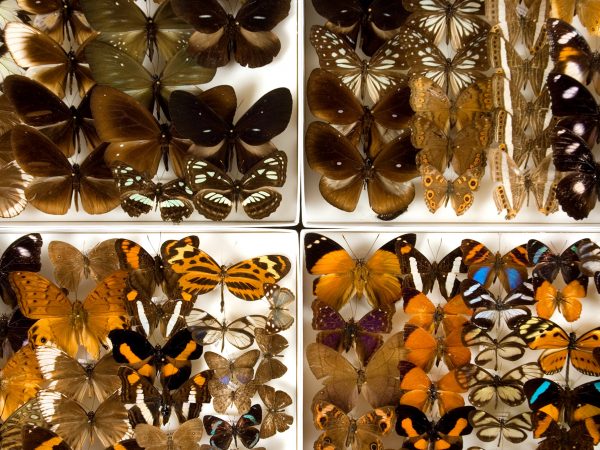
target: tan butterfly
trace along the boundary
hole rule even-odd
[[[345,411],[350,411],[356,404],[361,393],[372,407],[395,404],[399,397],[399,376],[398,365],[400,360],[407,355],[403,345],[403,333],[397,333],[389,338],[372,356],[367,366],[356,368],[341,354],[327,346],[319,343],[312,343],[307,346],[306,355],[310,369],[316,378],[323,381],[324,387],[316,396],[314,400],[321,400],[326,399]]]
[[[233,382],[237,384],[248,384],[254,377],[254,368],[260,356],[260,351],[255,349],[246,352],[232,360],[213,352],[207,352],[203,355],[210,369],[214,370],[214,378],[220,380],[226,384]]]
[[[264,285],[265,297],[269,303],[270,310],[265,328],[268,333],[278,333],[291,327],[294,322],[294,317],[289,313],[288,305],[295,301],[295,296],[293,292],[287,288],[283,288],[276,284],[268,283]]]
[[[287,367],[279,360],[284,356],[280,354],[289,346],[287,339],[280,335],[276,334],[268,334],[264,328],[255,328],[256,342],[262,353],[262,359],[257,368],[255,377],[258,383],[262,384],[274,379],[281,378],[287,371]]]
[[[446,205],[450,201],[457,216],[464,214],[472,205],[474,200],[474,196],[473,192],[478,189],[481,176],[476,170],[468,170],[458,176],[455,180],[450,181],[439,171],[433,165],[422,165],[420,168],[424,190],[424,195],[425,203],[430,212],[435,213],[441,206]]]
[[[39,390],[43,380],[33,349],[29,346],[25,346],[11,357],[0,371],[0,417],[3,422],[18,408],[36,395]]]
[[[293,424],[293,417],[285,413],[285,408],[293,404],[292,398],[286,392],[279,390],[276,391],[273,387],[267,385],[263,385],[258,388],[259,395],[266,408],[266,414],[262,422],[260,430],[260,435],[261,439],[266,439],[278,433],[285,432]]]
[[[72,357],[76,357],[81,344],[94,359],[99,358],[100,346],[111,346],[107,337],[110,330],[127,327],[128,319],[124,305],[127,282],[127,271],[117,271],[100,282],[83,302],[78,300],[71,302],[60,288],[39,274],[31,272],[14,272],[9,275],[10,284],[16,294],[21,309],[24,315],[30,318],[39,319],[29,330],[29,340],[36,346],[52,342]]]
[[[203,426],[202,422],[198,417],[187,421],[179,426],[175,431],[170,431],[166,432],[157,427],[145,424],[140,424],[136,426],[135,431],[136,442],[146,450],[198,450],[200,447],[198,443],[203,435]]]
[[[76,291],[82,279],[92,278],[98,282],[119,269],[119,264],[115,249],[115,245],[116,239],[110,239],[101,242],[88,251],[83,252],[67,242],[57,241],[50,242],[48,249],[48,255],[54,267],[54,276],[59,285],[70,291]]]
[[[213,407],[216,412],[220,414],[225,414],[229,408],[233,405],[240,414],[246,411],[250,408],[252,399],[257,391],[259,385],[253,381],[238,387],[233,387],[216,379],[211,379],[208,383],[209,392],[213,399]]]

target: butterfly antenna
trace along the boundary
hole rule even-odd
[[[346,235],[342,235],[342,237],[345,242],[350,254],[351,254],[354,260],[358,259],[350,245],[345,236]]]
[[[380,236],[379,232],[373,241],[367,253],[367,255],[370,255],[376,243]]]

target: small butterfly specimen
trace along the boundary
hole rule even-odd
[[[292,399],[286,392],[279,390],[276,391],[273,387],[267,385],[263,385],[258,388],[258,392],[266,410],[266,414],[262,422],[260,430],[260,438],[265,439],[275,435],[277,433],[283,433],[293,424],[293,417],[285,413],[285,409],[293,403]]]
[[[271,31],[289,14],[290,6],[290,0],[271,0],[267,2],[262,2],[255,0],[242,4],[235,16],[226,12],[217,0],[211,0],[200,2],[191,2],[183,0],[172,0],[172,7],[176,14],[191,25],[195,30],[189,40],[189,52],[196,57],[197,63],[202,66],[214,68],[227,65],[233,56],[240,65],[252,68],[261,67],[271,63],[282,48],[278,36]]]
[[[259,384],[253,380],[245,384],[238,385],[225,383],[217,379],[211,379],[208,383],[209,392],[212,398],[213,407],[216,412],[220,414],[225,414],[233,405],[240,414],[250,408],[252,400],[256,393]]]
[[[108,239],[97,244],[88,251],[83,252],[67,242],[59,241],[50,241],[48,248],[48,255],[54,268],[54,277],[59,285],[69,291],[76,291],[82,280],[91,278],[97,282],[99,282],[115,271],[119,270],[119,265],[115,249],[115,245],[116,239]]]
[[[9,358],[4,366],[0,371],[0,402],[2,406],[0,413],[0,418],[5,421],[22,405],[36,395],[44,382],[33,349],[29,346],[25,346]]]
[[[203,418],[204,427],[210,438],[210,444],[221,450],[228,450],[232,442],[235,441],[235,445],[238,446],[238,438],[244,447],[249,448],[255,447],[260,438],[260,432],[256,427],[262,422],[262,410],[260,405],[256,404],[251,406],[247,412],[241,415],[237,422],[231,424],[221,418],[211,415],[205,415]]]
[[[519,0],[494,0],[486,3],[486,16],[492,25],[494,25],[493,29],[500,31],[503,36],[510,44],[514,48],[521,46],[532,52],[541,47],[545,40],[544,24],[548,13],[547,8],[548,2],[537,0],[528,0],[524,3]]]
[[[457,216],[464,214],[472,205],[474,201],[474,192],[479,189],[480,180],[483,173],[479,170],[467,170],[463,173],[458,175],[454,180],[448,180],[435,166],[428,164],[422,164],[419,168],[420,173],[424,190],[424,200],[427,207],[431,213],[435,213],[440,207],[445,206],[450,202]]]
[[[191,307],[190,301],[179,299],[169,299],[161,301],[163,299],[150,298],[144,297],[141,291],[129,287],[127,293],[126,309],[131,317],[131,328],[143,334],[147,337],[151,336],[158,327],[161,335],[167,339],[186,325],[185,319]]]
[[[264,384],[272,380],[280,378],[285,375],[288,369],[286,365],[279,360],[283,358],[282,352],[289,346],[287,339],[280,335],[276,334],[268,334],[263,327],[255,329],[256,338],[256,342],[261,352],[261,360],[256,370],[256,374],[255,378],[257,383]]]
[[[266,283],[263,287],[266,299],[269,303],[269,308],[270,310],[265,327],[266,333],[279,333],[290,328],[294,322],[294,317],[289,311],[288,305],[289,305],[295,301],[295,296],[293,292],[276,284]]]
[[[135,432],[135,438],[139,445],[148,450],[200,450],[199,442],[203,434],[203,426],[202,422],[199,418],[195,418],[180,424],[178,428],[174,431],[165,432],[158,427],[144,424],[136,425]]]
[[[524,354],[527,345],[523,339],[514,332],[509,333],[501,338],[496,338],[489,335],[487,331],[473,324],[468,323],[462,328],[462,340],[465,345],[469,347],[478,347],[481,349],[474,359],[475,364],[482,367],[493,361],[493,370],[497,372],[501,358],[502,359],[513,362],[519,360]]]
[[[569,23],[573,21],[574,14],[578,17],[583,26],[594,36],[600,35],[600,6],[592,0],[550,0],[550,17],[557,18]]]
[[[7,246],[0,258],[0,292],[4,303],[13,308],[17,305],[18,300],[9,280],[9,273],[18,271],[39,272],[41,268],[41,258],[42,238],[39,233],[31,233],[18,238]]]
[[[238,384],[248,384],[254,379],[254,368],[261,354],[258,349],[252,349],[240,355],[234,359],[229,359],[217,353],[208,351],[205,354],[205,360],[209,368],[214,371],[213,379],[217,380],[227,385],[231,382]]]
[[[391,305],[400,299],[402,290],[400,265],[395,253],[396,244],[398,237],[391,240],[382,246],[369,257],[357,258],[352,256],[331,238],[317,233],[307,233],[304,240],[306,269],[309,273],[318,277],[313,283],[313,294],[321,301],[338,311],[355,295],[359,299],[366,297],[367,301],[374,307],[381,305]]]
[[[221,352],[223,352],[226,342],[241,350],[249,348],[254,342],[254,334],[255,328],[265,326],[267,322],[267,317],[260,315],[246,315],[230,321],[224,320],[222,322],[207,312],[194,307],[186,317],[185,321],[194,339],[201,345],[206,346],[221,342]]]
[[[402,292],[404,302],[403,306],[404,312],[410,315],[410,319],[406,323],[418,326],[433,334],[437,334],[440,323],[443,326],[444,333],[448,335],[458,329],[462,329],[467,321],[467,316],[472,315],[472,311],[465,303],[460,293],[448,300],[444,305],[440,304],[436,305],[423,293],[411,287],[405,287]]]
[[[550,319],[556,310],[560,312],[567,322],[574,322],[580,318],[582,307],[581,300],[585,298],[587,294],[587,288],[588,278],[584,275],[567,284],[564,288],[559,289],[550,282],[542,279],[534,279],[534,287],[537,316],[546,319]]]
[[[436,337],[424,330],[424,329],[412,324],[406,324],[403,331],[404,339],[407,355],[404,359],[410,362],[428,372],[430,371],[434,363],[437,367],[442,360],[450,370],[460,367],[470,362],[471,356],[471,352],[469,348],[464,346],[461,339],[461,330],[459,329],[453,331],[445,337]]]
[[[12,313],[4,314],[0,314],[0,358],[8,357],[23,347],[27,342],[29,329],[36,321],[23,316],[19,308],[16,308]]]
[[[79,211],[79,200],[84,211],[90,214],[102,214],[112,210],[119,204],[118,190],[114,184],[110,170],[104,161],[106,146],[102,145],[93,150],[81,164],[72,164],[62,152],[60,148],[47,137],[32,127],[25,125],[17,125],[10,134],[16,161],[25,172],[35,178],[26,189],[25,194],[29,203],[45,213],[62,216],[68,212],[74,198],[76,211]]]
[[[477,410],[470,416],[470,420],[476,430],[477,437],[483,442],[491,442],[497,439],[497,446],[500,447],[504,440],[514,444],[520,443],[527,439],[532,428],[531,413],[527,412],[506,418],[502,417],[500,418],[481,410]]]
[[[311,407],[315,427],[322,433],[314,444],[315,450],[324,450],[330,448],[348,448],[347,444],[355,448],[367,448],[372,445],[376,448],[383,448],[383,444],[380,439],[389,434],[393,427],[395,417],[394,408],[388,407],[375,408],[356,419],[350,416],[336,405],[326,401],[315,401]]]
[[[118,271],[99,282],[83,301],[77,300],[71,302],[63,290],[45,278],[33,272],[14,272],[9,277],[11,285],[16,293],[21,310],[26,317],[39,320],[29,329],[29,340],[36,347],[50,342],[62,349],[70,356],[75,359],[81,344],[94,359],[98,359],[101,345],[106,348],[109,343],[107,338],[110,330],[126,327],[129,321],[124,305],[127,276],[126,271]]]
[[[534,277],[544,279],[550,282],[554,281],[559,273],[567,284],[581,276],[580,264],[581,264],[578,251],[585,242],[585,238],[571,244],[561,254],[556,254],[545,244],[535,239],[530,239],[527,244],[528,256],[530,262],[534,267],[532,273]]]

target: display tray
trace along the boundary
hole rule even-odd
[[[376,250],[399,235],[382,228],[360,231],[348,229],[335,231],[319,229],[302,231],[300,248],[302,272],[303,316],[303,346],[305,353],[303,357],[303,420],[304,448],[308,450],[321,433],[314,425],[310,406],[314,396],[323,387],[321,380],[317,380],[309,368],[306,353],[306,346],[316,341],[317,332],[312,327],[313,312],[310,307],[313,300],[313,282],[317,277],[307,272],[304,240],[308,232],[320,233],[340,244],[354,258],[367,262]],[[499,251],[502,256],[518,245],[527,243],[529,239],[536,239],[548,245],[553,252],[560,254],[571,244],[583,238],[590,238],[594,243],[600,240],[600,233],[530,233],[512,232],[490,233],[462,233],[453,231],[445,233],[417,233],[416,247],[430,262],[439,261],[451,251],[461,244],[462,239],[469,238],[481,242],[493,252]],[[582,299],[582,313],[578,320],[569,324],[557,310],[550,318],[568,333],[573,332],[578,336],[599,325],[596,316],[599,312],[600,299],[593,280],[590,279],[586,297]],[[529,410],[527,401],[517,406],[510,407],[500,401],[496,406],[493,401],[482,409],[500,418],[507,418]],[[340,311],[345,320],[353,318],[357,321],[371,309],[365,299],[352,298]],[[524,363],[536,361],[542,351],[526,348],[524,357],[514,362],[501,360],[497,373],[502,375]],[[390,336],[402,330],[410,316],[403,311],[403,300],[396,302],[396,310],[393,316],[391,333],[383,335],[385,341]],[[474,446],[487,449],[498,447],[498,439],[488,443],[478,440],[474,432],[464,438],[464,449]],[[530,437],[522,443],[514,444],[504,439],[500,442],[499,448],[535,449],[541,440],[535,440]],[[597,378],[581,374],[571,366],[569,370],[569,386],[574,387]],[[349,414],[356,418],[372,409],[363,396],[359,396],[356,408]],[[383,439],[384,448],[399,448],[403,440],[393,431]],[[449,371],[442,362],[427,373],[432,381]],[[433,291],[426,296],[435,304],[445,304],[436,282]],[[558,373],[544,376],[564,386],[565,369]],[[358,363],[355,353],[352,348],[349,353],[340,353],[356,367]],[[506,295],[497,280],[490,289],[491,293]],[[560,289],[566,286],[560,274],[552,284]],[[437,406],[433,406],[432,413],[426,414],[429,419],[439,419]],[[504,324],[498,334],[503,337],[509,331]],[[472,358],[483,348],[471,347]],[[493,374],[493,364],[484,366]],[[463,394],[466,405],[470,405],[467,394]],[[533,315],[537,315],[535,306],[531,306]],[[466,274],[461,274],[458,279],[466,278]],[[441,325],[438,334],[443,334]],[[493,329],[490,335],[496,336]]]

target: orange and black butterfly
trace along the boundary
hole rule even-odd
[[[436,305],[422,292],[410,287],[406,287],[402,290],[402,294],[404,301],[403,306],[404,312],[411,316],[407,323],[416,325],[426,330],[431,333],[436,334],[440,324],[441,324],[446,334],[450,334],[454,330],[461,329],[468,320],[466,316],[470,316],[473,312],[465,303],[461,295],[459,294],[450,299],[443,305],[440,304]]]
[[[469,347],[477,347],[481,349],[474,359],[475,365],[484,366],[493,361],[493,367],[494,371],[498,370],[500,358],[512,362],[521,358],[524,354],[527,345],[524,340],[513,331],[501,338],[492,337],[487,331],[471,323],[467,323],[462,330],[462,339],[464,344]]]
[[[537,450],[575,449],[580,450],[593,450],[599,441],[598,438],[598,426],[592,418],[574,424],[568,428],[559,424],[558,422],[548,419],[544,416],[548,423],[543,432],[537,433],[534,428],[535,435],[540,438],[544,438],[538,445]]]
[[[404,328],[404,344],[408,352],[406,360],[420,367],[427,372],[431,369],[434,363],[437,367],[442,360],[450,370],[469,363],[471,359],[471,350],[463,344],[461,337],[461,329],[454,330],[445,337],[436,337],[432,335],[424,329],[412,324],[407,324]]]

